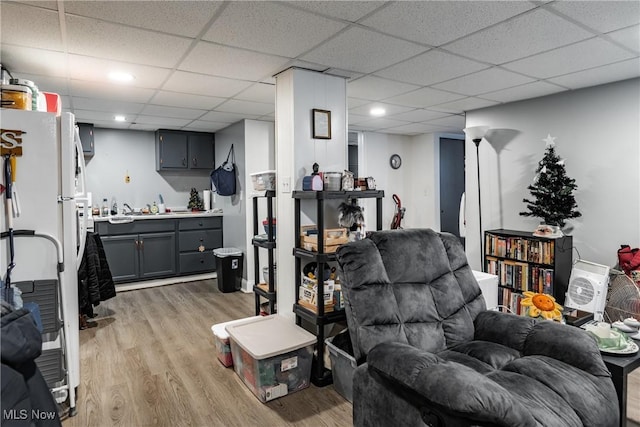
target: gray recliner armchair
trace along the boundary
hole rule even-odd
[[[479,287],[468,264],[462,245],[453,235],[425,229],[380,231],[363,240],[343,245],[336,253],[342,272],[342,288],[345,295],[348,326],[358,364],[353,379],[353,413],[355,426],[456,426],[460,425],[509,426],[585,426],[602,427],[619,425],[619,413],[615,389],[595,342],[581,329],[546,320],[539,320],[487,310]]]

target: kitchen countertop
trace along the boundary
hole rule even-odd
[[[124,223],[141,220],[155,220],[168,219],[187,218],[210,217],[215,217],[224,215],[221,211],[210,210],[212,211],[205,211],[193,212],[189,211],[179,212],[171,212],[160,214],[146,214],[124,215],[110,215],[106,217],[98,216],[93,216],[92,218],[94,222]]]

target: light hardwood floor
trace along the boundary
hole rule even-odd
[[[217,323],[254,315],[254,294],[218,292],[214,279],[119,293],[112,299],[95,308],[99,315],[96,327],[81,331],[81,383],[78,390],[77,415],[63,421],[63,427],[144,426],[248,426],[352,426],[352,406],[338,394],[332,386],[321,388],[313,386],[264,404],[253,395],[231,368],[225,368],[216,358],[211,326]]]
[[[262,426],[352,426],[351,405],[338,394],[332,386],[321,388],[313,386],[265,404],[261,403],[244,385],[232,368],[226,368],[216,359],[211,324],[254,315],[253,295],[237,292],[224,294],[218,291],[214,279],[118,293],[116,297],[97,306],[97,327],[81,331],[81,382],[78,392],[78,415],[64,420],[63,427],[210,426]],[[640,424],[640,368],[630,375],[628,389],[628,417]]]

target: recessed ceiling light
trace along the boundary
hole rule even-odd
[[[128,73],[120,71],[109,72],[109,79],[116,82],[122,83],[126,83],[130,82],[134,80],[134,76]]]
[[[116,115],[114,118],[115,121],[120,122],[124,122],[126,121],[126,117],[122,115]]]
[[[384,108],[380,107],[375,107],[370,110],[370,115],[378,117],[380,116],[384,116],[386,114],[386,110]]]

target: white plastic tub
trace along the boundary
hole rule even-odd
[[[305,388],[309,386],[313,353],[313,346],[317,338],[305,330],[297,326],[291,320],[278,315],[271,315],[238,325],[231,325],[226,328],[229,333],[234,369],[246,385],[254,394],[263,403]]]
[[[253,186],[255,191],[276,191],[276,170],[269,170],[267,171],[259,172],[250,174],[252,181]]]

